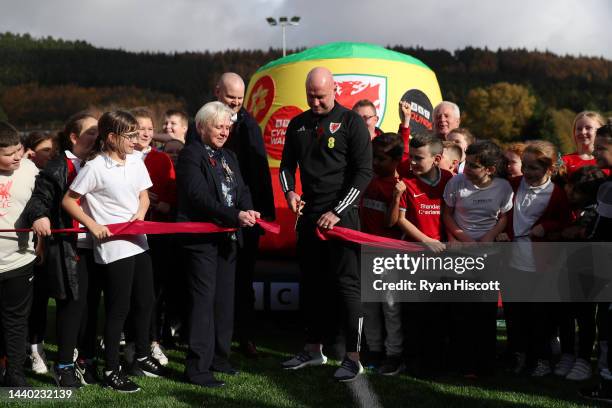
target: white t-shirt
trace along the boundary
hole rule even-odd
[[[444,199],[448,207],[454,207],[454,219],[457,224],[467,235],[476,240],[480,238],[488,232],[496,225],[499,214],[508,212],[512,207],[513,190],[508,181],[502,178],[494,177],[492,181],[487,187],[479,188],[467,179],[464,174],[458,174],[449,180],[444,190]]]
[[[528,185],[523,177],[520,183],[516,196],[513,219],[508,222],[513,222],[514,240],[515,244],[512,245],[513,254],[510,261],[510,266],[519,270],[532,272],[536,271],[536,267],[533,252],[533,247],[531,243],[530,233],[535,223],[542,215],[545,211],[550,201],[554,189],[554,185],[550,179],[542,185],[533,187]]]
[[[92,238],[91,240],[90,234],[86,233],[77,233],[77,248],[83,248],[92,249],[93,247]],[[80,170],[82,161],[75,155],[69,150],[65,150],[65,154],[67,158],[71,161],[74,167],[77,175]],[[81,200],[81,205],[85,200],[84,196]],[[84,228],[84,226],[79,223],[79,228]]]
[[[22,159],[19,168],[12,172],[0,172],[0,229],[6,229],[29,228],[30,226],[21,222],[20,217],[33,192],[36,176],[40,170],[28,159]],[[2,232],[0,236],[0,273],[9,272],[31,263],[35,258],[31,232]]]
[[[458,166],[457,173],[458,174],[463,174],[465,166],[465,160],[461,162],[460,162]]]
[[[85,197],[82,207],[85,213],[95,220],[98,224],[105,225],[129,221],[138,211],[140,193],[153,185],[143,161],[135,155],[126,155],[126,161],[124,165],[119,164],[106,155],[102,154],[91,161],[87,162],[78,174],[69,189]],[[94,239],[94,258],[97,263],[106,264],[144,252],[149,248],[144,234],[129,236],[113,237],[101,241]]]

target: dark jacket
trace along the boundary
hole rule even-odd
[[[311,109],[298,115],[291,120],[287,129],[279,172],[281,185],[284,193],[295,190],[296,180],[295,176],[298,166],[301,178],[305,214],[321,214],[331,210],[340,218],[349,210],[355,208],[360,201],[360,195],[367,187],[372,176],[372,149],[369,132],[362,118],[354,112],[336,102],[331,111],[324,115],[315,115]]]
[[[190,140],[179,155],[176,171],[177,181],[177,222],[211,222],[224,227],[239,227],[238,215],[240,211],[253,209],[252,199],[248,188],[243,181],[237,159],[234,153],[224,149],[224,155],[228,165],[236,177],[236,202],[234,207],[224,206],[221,186],[215,175],[203,142],[199,138]],[[212,240],[227,236],[227,234],[208,234],[212,236],[204,238]],[[237,235],[241,242],[240,229]]]
[[[250,192],[255,210],[260,212],[262,217],[275,219],[275,207],[271,176],[263,138],[259,126],[252,116],[242,107],[237,115],[237,120],[233,125],[230,135],[224,147],[230,150],[236,154],[243,179]],[[200,138],[193,123],[190,123],[185,142],[189,143]]]
[[[254,209],[260,212],[262,217],[275,219],[275,207],[271,176],[263,138],[259,126],[252,116],[242,107],[238,113],[237,121],[233,125],[232,130],[224,148],[231,150],[236,154],[242,175],[245,183],[248,187],[253,201]]]
[[[66,157],[63,153],[50,160],[45,168],[38,174],[32,195],[24,210],[24,218],[29,226],[39,218],[46,217],[50,218],[51,228],[55,229],[72,228],[72,218],[62,208],[61,202],[69,186],[67,185],[68,169]],[[77,274],[76,234],[55,234],[45,238],[45,266],[48,294],[57,299],[66,299],[70,293],[75,300],[79,298],[79,288]]]

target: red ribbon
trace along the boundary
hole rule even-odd
[[[323,240],[341,240],[380,248],[393,249],[407,251],[422,251],[425,249],[421,244],[378,236],[342,227],[338,227],[336,226],[329,230],[317,228],[316,232],[318,237]]]
[[[237,228],[225,228],[212,223],[200,222],[178,222],[174,223],[143,221],[134,221],[107,225],[110,231],[114,235],[164,234],[187,233],[211,233],[232,232],[237,230]],[[262,220],[258,218],[257,223],[264,230],[273,234],[279,234],[280,230],[280,225]],[[51,233],[78,233],[87,232],[87,228],[68,228],[64,229],[52,229]],[[1,229],[0,232],[29,232],[33,230],[29,228],[24,228],[20,229]]]

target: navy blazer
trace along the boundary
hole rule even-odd
[[[236,180],[236,202],[234,207],[225,207],[220,183],[216,178],[204,144],[199,137],[189,141],[178,157],[176,169],[177,195],[177,222],[211,222],[224,227],[239,227],[238,215],[240,211],[253,209],[252,199],[248,188],[244,182],[240,172],[238,161],[234,153],[226,149],[223,150],[228,165],[233,172]]]

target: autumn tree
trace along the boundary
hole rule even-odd
[[[168,109],[185,109],[185,101],[168,94],[132,87],[81,87],[74,85],[44,86],[34,83],[7,87],[0,96],[0,104],[13,124],[20,126],[36,126],[47,125],[62,121],[74,113],[86,109],[94,107],[104,110],[121,108],[128,109],[138,106],[146,106],[154,112],[163,112]]]
[[[478,138],[493,138],[503,142],[509,142],[521,139],[521,135],[524,127],[533,114],[536,102],[535,98],[525,86],[501,82],[484,88],[480,87],[472,89],[467,95],[464,110],[463,125],[471,129]]]

